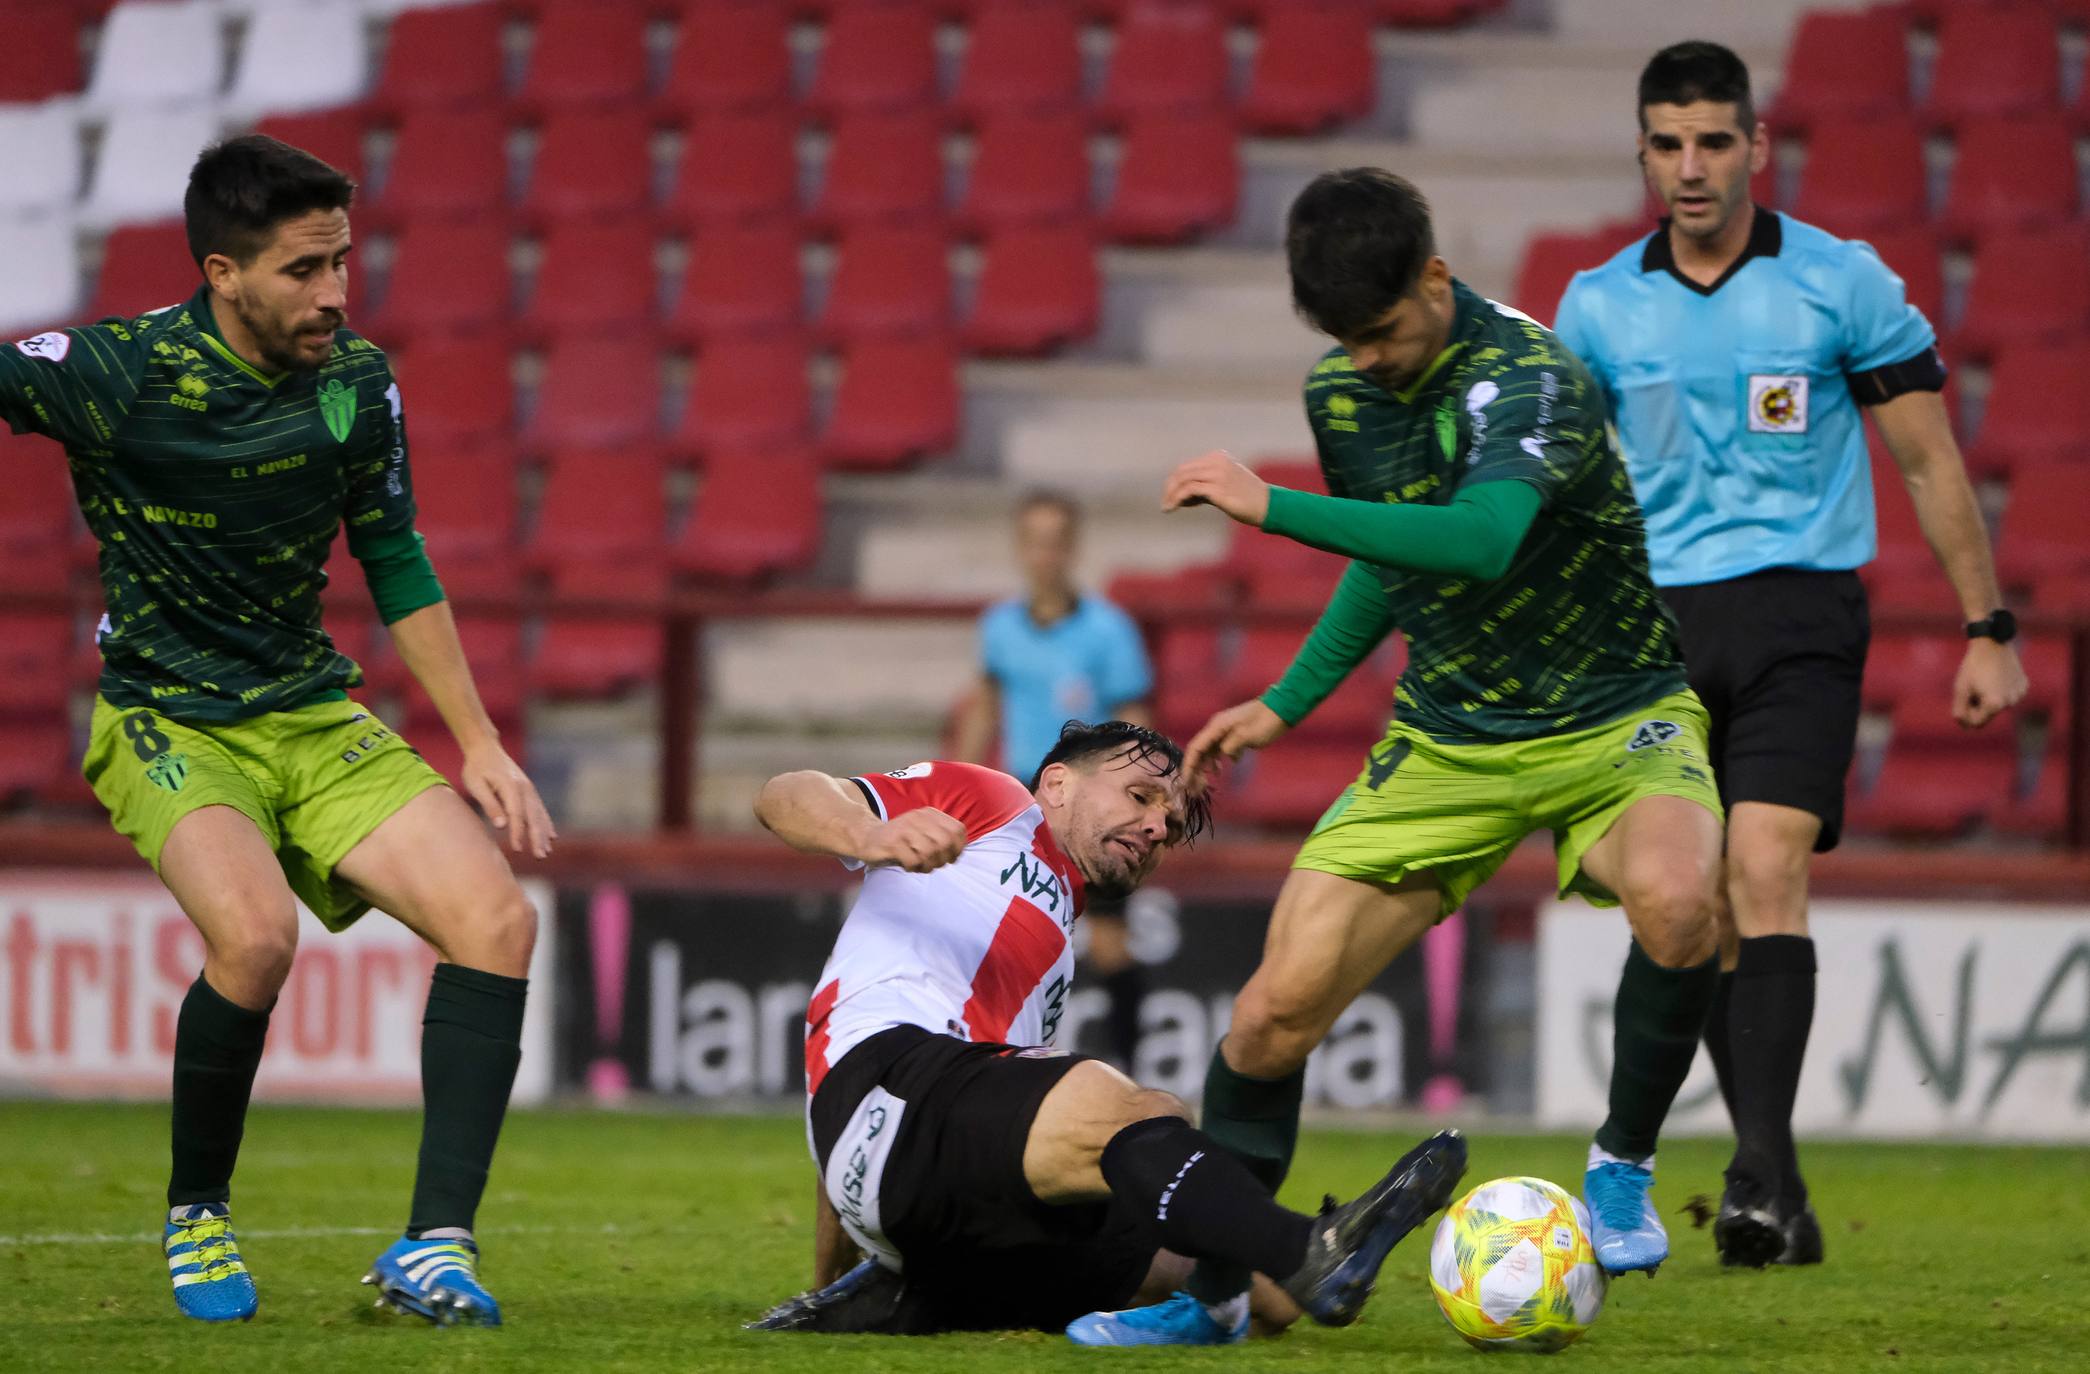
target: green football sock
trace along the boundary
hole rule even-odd
[[[1279,1079],[1259,1079],[1240,1074],[1226,1064],[1222,1047],[1215,1047],[1205,1083],[1201,1125],[1203,1132],[1233,1153],[1274,1196],[1284,1179],[1296,1148],[1304,1078],[1303,1068]],[[1201,1259],[1187,1283],[1188,1292],[1207,1305],[1220,1305],[1249,1290],[1252,1274],[1236,1265]]]
[[[168,1194],[169,1207],[229,1201],[229,1186],[240,1145],[253,1082],[262,1054],[271,1011],[246,1009],[227,1000],[199,975],[184,998],[177,1019],[172,1080],[172,1165]]]
[[[1653,1155],[1661,1126],[1691,1066],[1716,989],[1719,968],[1717,957],[1691,968],[1671,969],[1656,964],[1634,941],[1621,976],[1615,1003],[1613,1061],[1609,1093],[1609,1115],[1594,1137],[1599,1148],[1622,1158],[1638,1159]]]
[[[445,963],[435,967],[425,1014],[421,1054],[424,1120],[408,1234],[415,1237],[439,1227],[472,1228],[520,1058],[520,1040],[527,981]]]

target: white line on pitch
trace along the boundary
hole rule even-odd
[[[59,1245],[150,1244],[162,1239],[157,1233],[35,1233],[19,1235],[0,1235],[0,1246]],[[291,1228],[240,1230],[241,1239],[252,1240],[327,1238],[366,1236],[395,1236],[401,1233],[395,1228],[365,1227],[295,1227]],[[621,1229],[613,1223],[597,1226],[566,1226],[532,1225],[493,1228],[489,1235],[614,1234]]]

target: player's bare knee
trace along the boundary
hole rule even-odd
[[[212,985],[223,995],[240,1005],[259,1006],[274,998],[290,974],[296,951],[298,929],[288,913],[282,920],[257,919],[220,934],[207,945]]]
[[[537,913],[517,884],[511,883],[493,897],[478,924],[478,944],[483,946],[490,971],[521,977],[529,965],[537,933]]]
[[[1717,949],[1716,905],[1709,890],[1682,884],[1648,886],[1626,898],[1635,936],[1647,956],[1656,964],[1669,968],[1693,967],[1711,957]]]
[[[1158,1089],[1142,1088],[1129,1095],[1125,1103],[1124,1118],[1119,1124],[1119,1129],[1138,1122],[1160,1118],[1189,1120],[1191,1115],[1186,1104],[1172,1093]]]
[[[1735,922],[1743,935],[1800,934],[1806,930],[1806,897],[1809,854],[1761,848],[1728,855],[1725,880],[1731,897]]]

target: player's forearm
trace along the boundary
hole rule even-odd
[[[1875,408],[1875,418],[1901,473],[1926,539],[1959,599],[1965,620],[1983,619],[2003,603],[1987,530],[1948,421],[1941,397],[1932,392],[1910,393]]]
[[[753,808],[759,823],[796,851],[858,861],[864,860],[867,840],[879,822],[852,783],[811,769],[774,776],[762,787]]]
[[[432,701],[460,748],[468,754],[480,746],[498,742],[499,732],[487,714],[474,683],[448,602],[434,602],[395,621],[387,627],[399,658]]]
[[[1537,489],[1520,480],[1486,482],[1460,492],[1447,506],[1371,502],[1338,498],[1272,487],[1264,531],[1384,567],[1486,579],[1503,575],[1536,515],[1541,500]]]
[[[1393,616],[1377,577],[1368,566],[1353,562],[1345,573],[1324,612],[1280,680],[1263,694],[1261,701],[1289,725],[1295,725],[1319,705],[1394,628]]]

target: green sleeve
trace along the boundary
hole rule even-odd
[[[1506,571],[1541,505],[1542,492],[1527,481],[1506,478],[1462,487],[1449,505],[1380,503],[1328,497],[1273,486],[1263,530],[1301,543],[1388,568],[1455,575],[1490,580]]]
[[[1366,564],[1354,561],[1343,575],[1326,609],[1279,682],[1264,692],[1260,700],[1289,725],[1295,725],[1323,701],[1358,664],[1362,662],[1395,627],[1392,613],[1376,573]]]
[[[446,595],[427,557],[423,537],[410,529],[369,536],[353,548],[383,624],[390,625],[414,612],[444,600]]]
[[[43,434],[77,450],[107,448],[139,392],[148,355],[128,323],[111,320],[98,325],[51,331],[15,342],[0,344],[0,419],[16,432]]]

